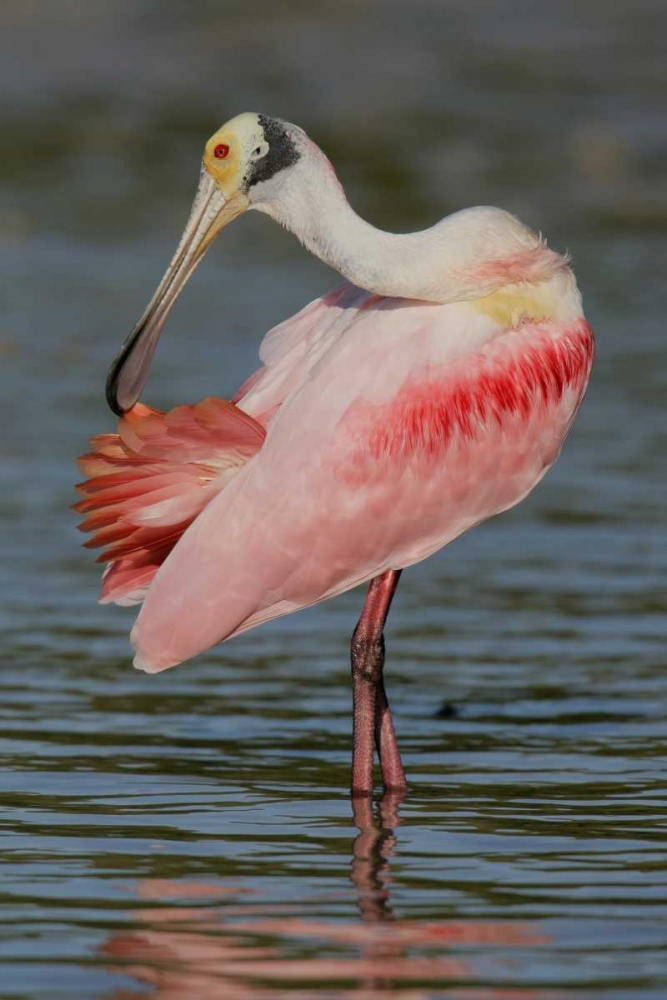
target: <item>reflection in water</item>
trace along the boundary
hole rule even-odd
[[[481,960],[489,947],[525,947],[546,942],[525,923],[480,921],[405,921],[397,918],[392,907],[389,861],[395,848],[400,796],[386,794],[375,810],[370,799],[353,802],[354,819],[359,832],[354,842],[351,870],[362,922],[311,920],[294,914],[295,905],[285,906],[285,916],[275,917],[276,906],[257,901],[239,901],[240,890],[205,884],[144,880],[138,887],[141,898],[160,901],[161,907],[141,909],[136,918],[142,929],[113,935],[102,948],[102,954],[129,975],[152,987],[155,1000],[220,1000],[284,1000],[303,995],[306,984],[318,984],[318,997],[364,1000],[421,1000],[434,995],[423,991],[424,984],[465,985],[461,997],[544,999],[548,993],[528,990],[468,988],[484,978]],[[451,956],[442,952],[464,948],[471,954]],[[186,897],[191,905],[163,905]],[[317,951],[310,952],[308,942],[314,941]]]
[[[405,795],[401,793],[386,792],[378,806],[378,817],[374,818],[372,800],[368,798],[352,799],[355,824],[360,832],[354,842],[352,865],[352,879],[357,889],[361,918],[367,922],[395,921],[391,904],[389,888],[390,878],[388,860],[392,855],[396,840],[394,829],[399,823],[398,809]]]

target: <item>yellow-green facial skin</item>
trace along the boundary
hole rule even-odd
[[[225,197],[230,198],[237,192],[244,190],[249,175],[253,151],[265,145],[264,131],[259,121],[259,116],[254,113],[243,113],[228,121],[211,136],[205,146],[203,158],[204,167],[215,180]],[[223,159],[215,157],[215,148],[221,145],[228,146],[229,154]]]

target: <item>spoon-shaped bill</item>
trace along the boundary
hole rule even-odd
[[[111,410],[120,416],[136,403],[146,383],[159,337],[168,315],[180,292],[218,233],[248,207],[248,200],[245,194],[237,190],[227,199],[212,176],[203,168],[200,181],[189,218],[175,254],[151,300],[136,326],[124,343],[109,371],[106,384],[106,398]]]

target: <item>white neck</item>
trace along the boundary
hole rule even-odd
[[[259,198],[253,207],[268,214],[295,234],[311,252],[356,285],[376,294],[437,302],[449,302],[480,297],[518,280],[543,280],[565,264],[563,258],[548,249],[542,240],[507,212],[491,207],[472,208],[453,214],[427,230],[406,234],[393,234],[377,229],[359,217],[350,206],[328,160],[313,143],[308,152],[283,178],[279,187]]]

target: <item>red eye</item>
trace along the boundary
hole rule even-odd
[[[224,159],[228,156],[230,151],[230,147],[226,144],[220,143],[215,146],[214,150],[214,154],[215,158],[220,159]]]

